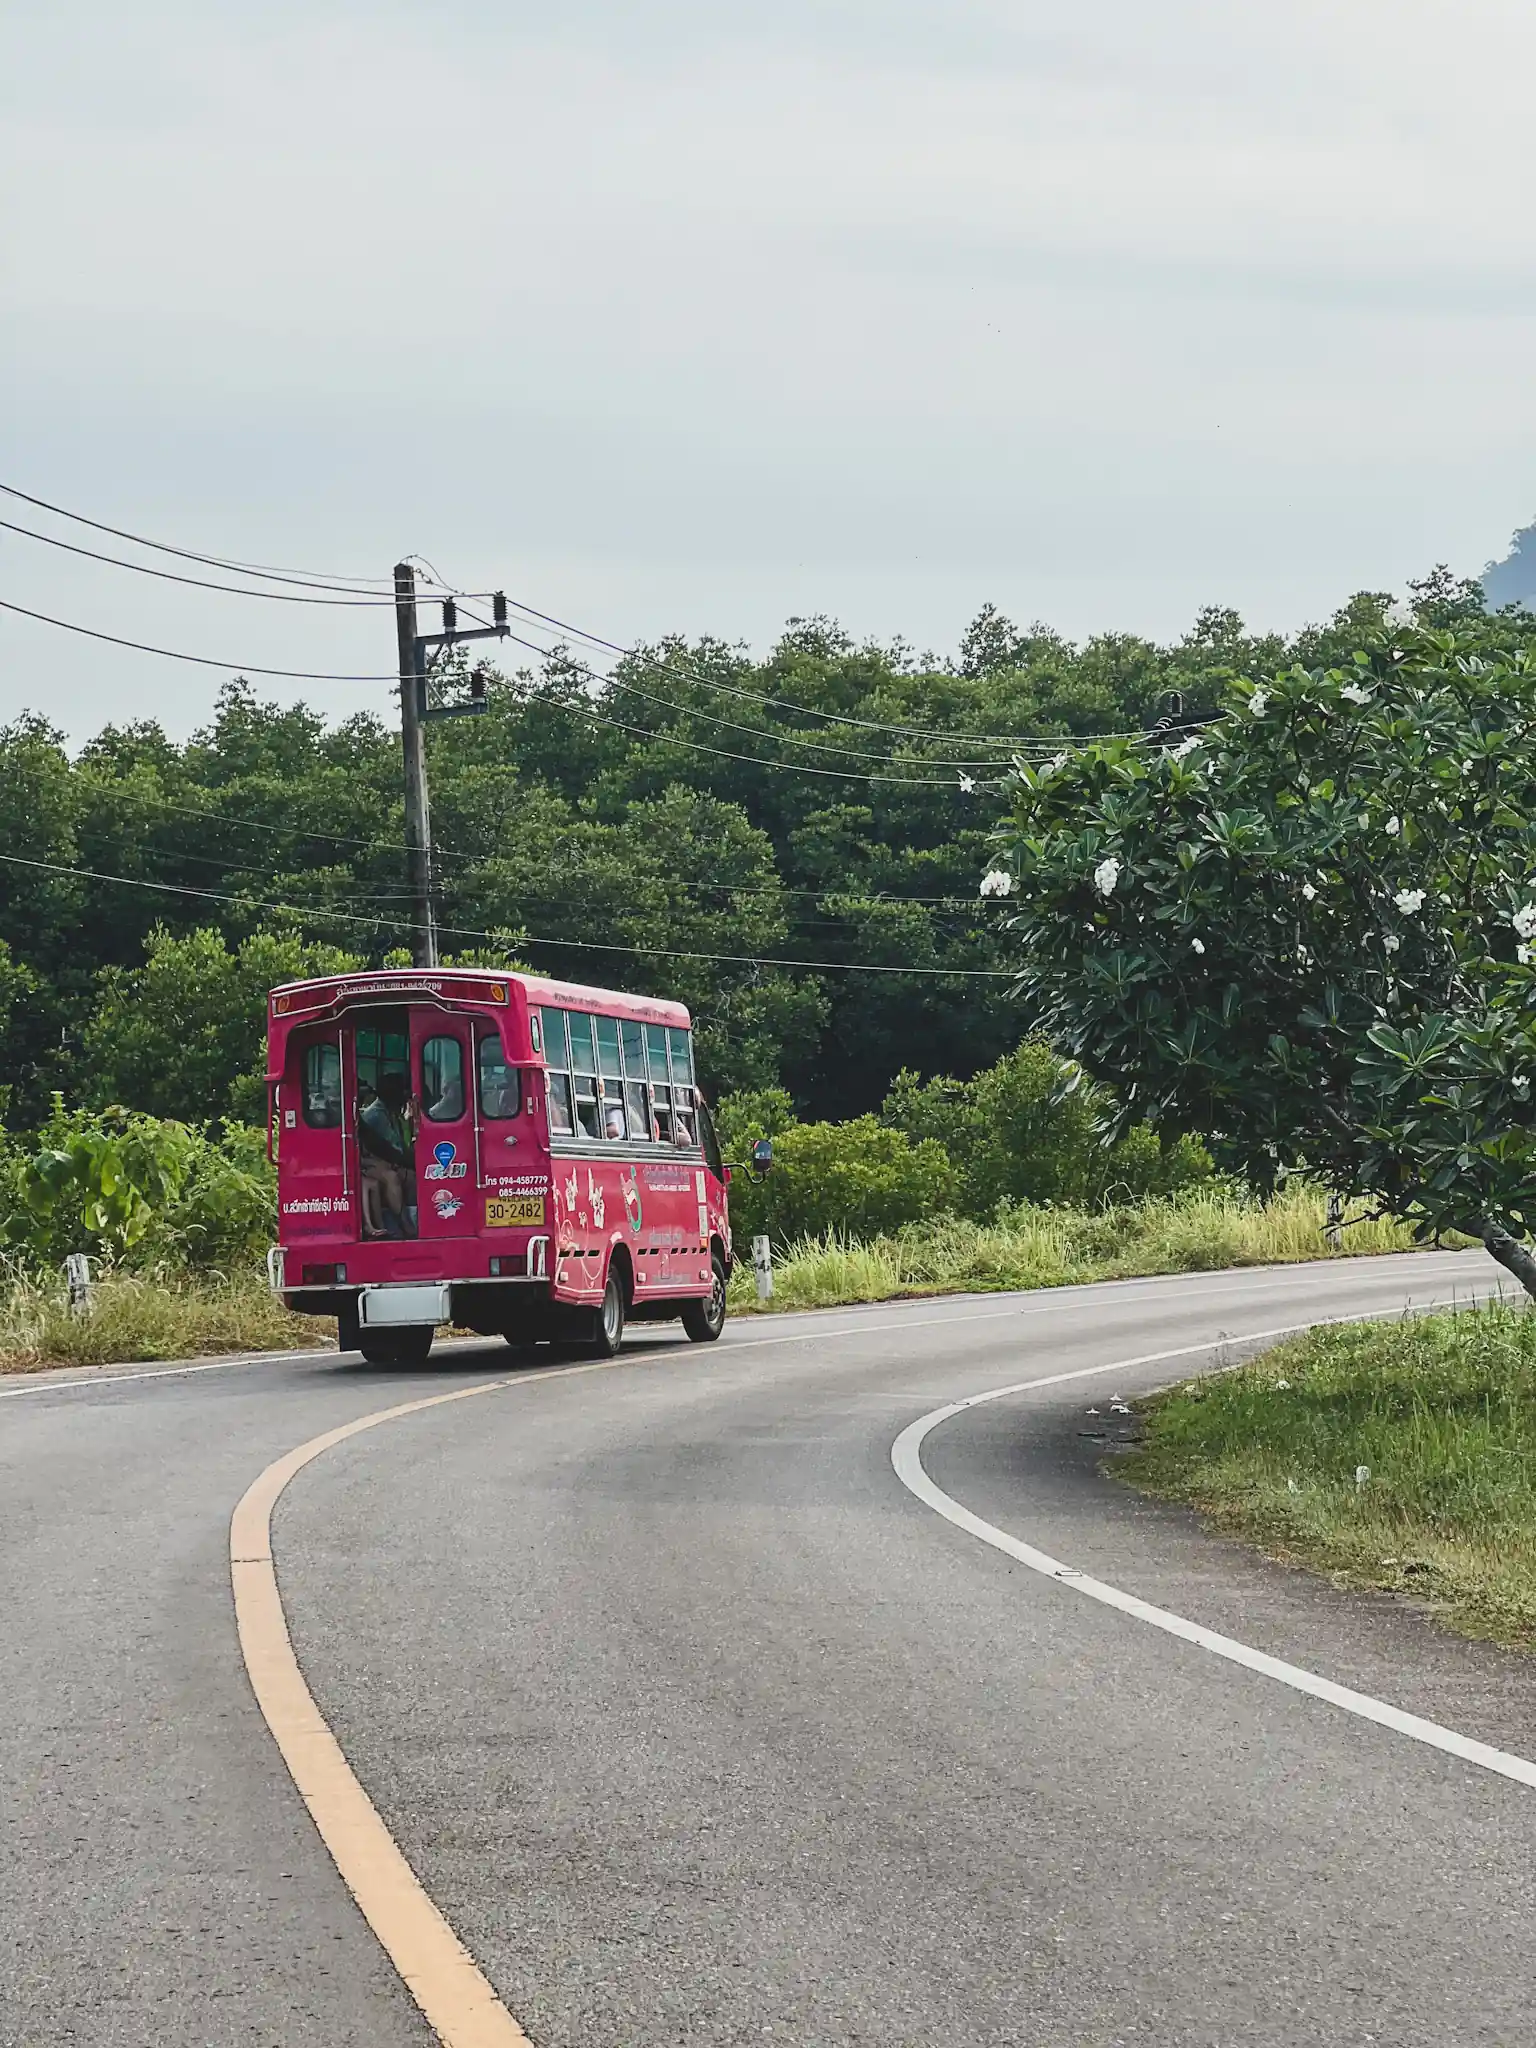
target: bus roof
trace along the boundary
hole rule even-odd
[[[529,1004],[578,1009],[688,1029],[692,1020],[685,1005],[675,1001],[575,984],[527,973],[475,968],[367,970],[282,984],[271,990],[270,1006],[273,1016],[299,1023],[304,1014],[328,1008],[353,996],[410,998],[413,994],[449,1001],[505,1003],[510,985],[522,989]]]

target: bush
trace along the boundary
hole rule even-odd
[[[955,1170],[957,1207],[977,1221],[991,1217],[1002,1203],[1065,1204],[1089,1207],[1171,1194],[1212,1176],[1212,1161],[1197,1141],[1186,1138],[1166,1147],[1146,1125],[1134,1127],[1116,1143],[1112,1137],[1114,1100],[1042,1040],[1030,1040],[967,1083],[941,1078],[923,1082],[909,1070],[901,1072],[882,1110],[884,1121],[915,1139],[934,1139],[943,1146]]]
[[[780,1243],[803,1236],[874,1235],[893,1231],[946,1209],[953,1200],[954,1178],[945,1150],[931,1138],[912,1143],[904,1134],[869,1116],[843,1123],[794,1124],[777,1132],[772,1173],[757,1182],[739,1173],[732,1183],[731,1202],[734,1228],[742,1236],[765,1231]]]
[[[275,1181],[261,1131],[231,1124],[217,1137],[204,1129],[113,1108],[98,1112],[68,1111],[56,1096],[47,1123],[26,1143],[0,1132],[0,1248],[25,1268],[56,1268],[73,1251],[132,1265],[227,1263],[251,1259],[272,1241],[275,1222]]]

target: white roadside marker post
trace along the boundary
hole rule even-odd
[[[770,1239],[767,1235],[757,1235],[752,1240],[753,1261],[757,1296],[760,1301],[772,1300],[774,1291]]]
[[[72,1314],[82,1316],[88,1313],[90,1307],[91,1291],[90,1262],[86,1254],[73,1253],[66,1256],[64,1271],[67,1285],[69,1310]]]

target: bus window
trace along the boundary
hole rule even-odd
[[[551,1135],[573,1135],[574,1129],[571,1082],[569,1074],[549,1072],[547,1077],[549,1127]]]
[[[674,1085],[692,1086],[694,1080],[691,1050],[691,1033],[671,1026],[667,1033],[670,1050],[671,1079]]]
[[[602,1123],[600,1110],[592,1016],[581,1012],[566,1012],[565,1017],[570,1039],[576,1135],[595,1140],[602,1137]]]
[[[619,1022],[615,1017],[599,1016],[594,1019],[596,1034],[599,1072],[603,1077],[616,1080],[622,1077]]]
[[[696,1107],[701,1142],[709,1169],[717,1180],[723,1180],[725,1176],[725,1167],[713,1121],[702,1096],[696,1096]]]
[[[314,1128],[331,1129],[339,1127],[342,1121],[342,1094],[340,1048],[334,1041],[310,1044],[304,1054],[303,1111],[306,1124]]]
[[[492,1035],[481,1035],[477,1048],[477,1066],[480,1112],[486,1120],[506,1120],[518,1116],[521,1106],[520,1070],[507,1064],[500,1039]]]
[[[644,1027],[638,1022],[625,1020],[621,1024],[623,1062],[625,1078],[630,1081],[647,1079],[646,1053]]]
[[[667,1058],[667,1037],[665,1027],[647,1025],[646,1032],[652,1098],[657,1136],[662,1143],[672,1142],[671,1105],[672,1101]]]
[[[628,1130],[622,1082],[603,1080],[599,1083],[602,1094],[602,1127],[605,1138],[611,1141],[622,1141],[628,1136]]]
[[[633,1141],[649,1142],[654,1138],[646,1082],[632,1080],[625,1083],[626,1102],[628,1114],[629,1135]]]
[[[424,1040],[421,1050],[422,1080],[422,1098],[425,1116],[433,1122],[458,1122],[464,1117],[466,1108],[462,1043],[456,1036],[440,1035]]]
[[[548,1067],[555,1071],[569,1071],[570,1061],[564,1011],[546,1007],[539,1011],[544,1058]]]
[[[679,1146],[693,1146],[696,1142],[696,1129],[692,1088],[678,1087],[673,1089],[673,1142]]]
[[[387,1075],[397,1074],[406,1079],[409,1094],[409,1043],[404,1012],[390,1011],[374,1025],[357,1027],[354,1038],[356,1076],[359,1083],[377,1095]]]

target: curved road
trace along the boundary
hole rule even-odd
[[[1536,1663],[1448,1637],[1403,1603],[1350,1596],[1266,1565],[1098,1475],[1120,1420],[1084,1412],[1240,1352],[1245,1334],[1487,1291],[1498,1277],[1480,1253],[1194,1276],[733,1323],[715,1348],[640,1331],[614,1368],[556,1378],[535,1367],[500,1390],[391,1421],[332,1448],[296,1476],[274,1514],[276,1572],[302,1671],[350,1763],[424,1886],[537,2047],[741,2042],[1111,2048],[1119,2044],[1520,2044],[1536,2009],[1536,1790],[1246,1668],[1040,1574],[936,1514],[893,1470],[892,1443],[922,1414],[1005,1384],[1054,1381],[951,1416],[921,1446],[930,1481],[987,1523],[1128,1594],[1497,1749],[1536,1758]],[[0,2042],[102,2048],[421,2048],[433,2038],[320,1845],[251,1696],[232,1625],[228,1518],[258,1471],[313,1435],[394,1403],[508,1374],[502,1347],[453,1347],[426,1372],[384,1373],[317,1355],[128,1377],[0,1383]],[[1202,1346],[1083,1379],[1060,1375]]]

